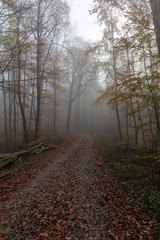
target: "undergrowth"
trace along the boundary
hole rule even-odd
[[[160,193],[159,195],[160,187],[160,167],[157,161],[159,154],[152,155],[147,153],[143,151],[139,151],[131,149],[122,148],[121,146],[117,146],[113,148],[111,145],[107,145],[107,149],[104,154],[104,158],[108,165],[112,171],[113,175],[117,178],[120,183],[123,190],[129,192],[135,196],[141,199],[143,206],[147,209],[149,209],[156,215],[157,219],[160,219]],[[160,231],[158,228],[154,234],[154,239],[160,239]]]
[[[117,146],[113,147],[107,145],[107,149],[104,155],[104,158],[107,163],[112,171],[113,175],[118,178],[118,179],[121,184],[122,189],[126,191],[133,191],[135,195],[140,196],[142,202],[145,207],[152,210],[156,215],[159,220],[160,218],[160,193],[159,195],[160,187],[160,167],[157,161],[159,154],[152,154],[142,151],[137,151],[139,150],[125,148],[124,146]]]

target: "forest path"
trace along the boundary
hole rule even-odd
[[[1,204],[1,232],[0,239],[10,239],[14,240],[18,239],[33,240],[40,239],[57,240],[55,239],[74,240],[90,240],[94,239],[98,240],[117,239],[153,239],[146,237],[151,234],[149,226],[149,221],[141,209],[141,207],[134,204],[129,205],[131,202],[126,194],[122,193],[117,184],[110,174],[98,151],[95,143],[90,135],[82,134],[75,143],[67,147],[63,153],[59,152],[57,156],[53,158],[47,166],[26,186],[18,190],[8,199]],[[50,159],[55,150],[45,155],[49,154]]]

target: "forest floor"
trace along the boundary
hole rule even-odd
[[[135,240],[160,239],[156,233],[156,229],[160,229],[160,224],[159,220],[151,210],[146,209],[140,200],[140,197],[134,195],[122,188],[117,178],[113,176],[112,172],[104,160],[104,145],[97,143],[90,135],[82,134],[74,141],[61,145],[56,149],[33,156],[29,164],[9,178],[1,180],[0,185],[1,191],[0,196],[1,200],[0,217],[1,222],[0,231],[0,240],[6,239],[11,240],[23,239],[28,240],[44,239],[53,240],[59,239],[66,240],[123,240],[128,239]]]

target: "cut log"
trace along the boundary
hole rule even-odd
[[[46,151],[50,149],[57,148],[57,146],[44,144],[42,143],[39,144],[28,149],[23,151],[10,154],[6,155],[8,156],[2,157],[0,159],[0,170],[4,169],[5,168],[10,167],[14,162],[18,160],[22,157],[30,156],[34,154],[40,153],[44,151]]]
[[[25,163],[19,166],[17,167],[19,168],[14,168],[16,169],[6,171],[1,174],[0,175],[0,180],[8,177],[13,174],[18,170],[21,168],[24,168],[22,167],[26,166],[27,163]]]

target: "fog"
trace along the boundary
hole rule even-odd
[[[86,72],[86,74],[81,75],[80,79],[76,76],[75,80],[69,78],[65,83],[60,86],[56,85],[56,92],[53,85],[47,83],[46,88],[42,93],[41,120],[38,141],[54,142],[58,138],[62,138],[68,134],[74,134],[82,132],[86,132],[94,135],[99,134],[117,135],[116,124],[112,124],[115,117],[114,111],[109,107],[107,105],[97,106],[96,101],[102,90],[102,86],[99,85],[98,80],[93,73]],[[23,126],[23,122],[22,120],[18,101],[14,102],[15,93],[6,89],[4,93],[0,92],[1,103],[3,103],[5,98],[5,113],[3,104],[0,106],[1,118],[0,132],[1,134],[1,147],[0,151],[6,151],[7,149],[10,151],[19,149],[24,146]],[[31,88],[28,95],[25,100],[26,117],[28,128],[29,142],[34,141],[35,117],[35,112],[36,104],[33,100],[31,94]],[[6,124],[7,136],[7,147],[6,144],[6,139],[5,124]],[[79,86],[79,82],[73,82],[79,80],[81,81],[81,87]],[[53,81],[52,76],[49,81]],[[6,123],[4,116],[6,113]],[[73,99],[71,102],[71,94]],[[88,80],[92,74],[93,76]],[[16,125],[14,121],[14,120],[16,120]]]
[[[150,3],[145,4],[139,1],[125,3],[121,6],[106,1],[103,6],[95,4],[91,14],[96,14],[98,22],[103,28],[103,34],[98,42],[87,41],[87,33],[85,38],[75,36],[75,32],[71,22],[70,15],[71,8],[66,1],[33,1],[17,0],[15,1],[0,1],[1,6],[0,25],[1,46],[0,51],[1,58],[0,67],[0,99],[1,103],[0,110],[0,130],[1,136],[0,141],[1,151],[13,151],[42,141],[53,142],[60,138],[82,132],[86,132],[96,136],[103,135],[109,140],[123,141],[129,144],[141,144],[146,148],[150,145],[153,151],[157,149],[160,134],[159,115],[159,58],[157,51],[156,38],[151,14]],[[131,12],[126,16],[125,11]],[[131,18],[133,10],[135,16]]]

